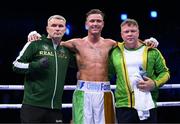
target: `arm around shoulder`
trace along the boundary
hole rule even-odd
[[[64,46],[75,52],[77,52],[77,48],[76,50],[78,42],[78,41],[82,39],[77,38],[79,39],[72,39],[64,42],[63,40],[60,44],[60,45]]]

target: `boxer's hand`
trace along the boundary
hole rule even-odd
[[[37,41],[35,40],[40,40],[41,39],[41,35],[38,33],[36,32],[38,31],[33,31],[29,33],[28,36],[28,42]]]
[[[46,57],[44,57],[39,60],[40,66],[40,67],[45,68],[47,68],[49,65],[48,58]]]
[[[152,48],[156,48],[159,44],[159,43],[155,38],[151,37],[151,38],[145,40],[144,43],[148,46]]]

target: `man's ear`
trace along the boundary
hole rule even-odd
[[[85,24],[85,29],[88,30],[90,28],[86,25]]]
[[[89,28],[88,24],[87,26],[87,20],[85,23],[85,29],[88,30]]]
[[[105,23],[103,20],[103,28],[105,24]]]
[[[67,27],[65,26],[64,34],[65,32],[66,34]]]

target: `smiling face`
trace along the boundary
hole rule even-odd
[[[101,14],[90,14],[87,18],[86,22],[86,26],[87,28],[89,33],[93,34],[97,34],[101,33],[102,30],[104,26],[104,23],[103,18]]]

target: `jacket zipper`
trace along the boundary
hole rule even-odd
[[[57,57],[56,49],[54,53],[55,53],[55,68],[56,66],[55,70],[56,68],[55,79],[55,83],[53,95],[51,101],[51,108],[54,109],[53,103],[54,105],[54,99],[56,92],[57,84],[57,80],[58,70]]]

